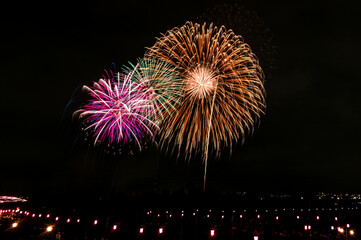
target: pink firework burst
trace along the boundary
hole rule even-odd
[[[147,134],[153,135],[153,131],[158,128],[157,124],[153,121],[154,117],[154,107],[152,101],[154,95],[153,91],[149,90],[147,80],[142,79],[135,81],[133,79],[134,72],[138,66],[136,66],[133,71],[122,75],[118,73],[115,81],[113,76],[94,82],[93,87],[84,86],[83,89],[89,92],[89,101],[83,108],[73,113],[84,120],[88,125],[85,130],[93,130],[95,139],[94,144],[104,142],[108,140],[109,143],[114,143],[127,142],[134,140],[141,151],[141,146],[140,141],[143,136]]]

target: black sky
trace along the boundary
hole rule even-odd
[[[0,194],[12,194],[29,195],[46,192],[50,194],[60,195],[75,191],[91,194],[102,194],[109,192],[151,191],[157,181],[157,188],[175,190],[185,188],[200,188],[203,175],[200,159],[193,159],[189,165],[153,151],[148,151],[135,157],[123,156],[118,159],[103,156],[80,141],[73,143],[77,135],[76,124],[64,109],[77,86],[98,80],[104,69],[113,69],[112,62],[118,67],[143,55],[146,47],[154,44],[155,38],[169,29],[195,19],[207,9],[223,1],[154,1],[114,1],[83,1],[75,3],[59,1],[39,2],[14,2],[1,6],[1,65],[1,144],[0,161],[1,171]],[[247,139],[246,144],[233,150],[233,157],[219,160],[211,160],[208,175],[209,188],[224,191],[361,191],[361,159],[359,147],[361,142],[360,74],[361,39],[360,34],[360,6],[354,1],[254,1],[246,0],[237,2],[258,14],[269,28],[277,51],[274,71],[271,77],[266,75],[267,111],[253,137]]]

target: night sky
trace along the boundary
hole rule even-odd
[[[144,54],[145,48],[153,45],[156,37],[174,27],[179,27],[189,20],[193,20],[222,1],[114,1],[84,1],[76,3],[60,1],[36,2],[15,2],[1,6],[1,95],[0,194],[10,194],[26,196],[41,194],[60,196],[75,192],[90,195],[151,192],[155,188],[159,191],[202,191],[203,169],[200,158],[194,158],[188,163],[152,149],[133,156],[109,157],[87,145],[79,136],[78,122],[71,119],[71,107],[65,109],[76,87],[99,80],[105,69],[113,69],[113,61],[118,69],[129,61],[133,62]],[[265,79],[267,109],[252,137],[248,136],[245,144],[236,146],[229,158],[229,150],[225,149],[221,159],[210,159],[208,173],[208,188],[217,191],[233,192],[252,191],[285,192],[312,191],[361,192],[361,157],[359,148],[361,144],[360,71],[361,42],[360,33],[361,7],[352,1],[254,1],[237,1],[246,8],[257,13],[273,37],[271,43],[275,50],[273,65],[274,69]]]

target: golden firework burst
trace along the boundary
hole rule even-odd
[[[178,151],[184,150],[186,155],[190,154],[194,151],[202,151],[206,167],[208,156],[209,146],[219,154],[223,146],[231,147],[232,143],[245,136],[253,127],[255,122],[260,116],[265,106],[263,81],[264,75],[257,58],[249,46],[244,42],[242,37],[227,29],[223,26],[219,28],[205,22],[203,25],[187,22],[184,26],[170,30],[159,38],[153,47],[148,49],[147,56],[164,61],[174,66],[184,82],[183,99],[176,106],[178,111],[167,119],[162,127],[162,140],[167,143],[178,147]]]

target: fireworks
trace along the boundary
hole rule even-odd
[[[134,73],[134,79],[137,81],[145,81],[147,84],[148,91],[151,92],[153,97],[152,102],[155,114],[153,116],[155,117],[154,121],[160,124],[169,116],[173,114],[176,110],[174,106],[175,104],[179,103],[179,99],[182,98],[182,89],[185,87],[180,77],[177,73],[175,67],[170,64],[163,61],[149,58],[138,59],[138,67]],[[131,67],[125,67],[125,71],[128,72],[135,67],[130,63]]]
[[[101,79],[93,84],[93,87],[82,87],[89,92],[89,101],[83,108],[75,112],[75,116],[79,116],[88,125],[85,130],[93,130],[95,139],[94,144],[106,141],[110,143],[116,142],[120,144],[121,140],[124,143],[134,140],[141,150],[141,145],[140,141],[143,135],[148,134],[152,134],[157,127],[156,123],[152,121],[154,112],[152,94],[147,87],[147,80],[143,79],[136,81],[132,80],[135,70],[139,66],[136,66],[133,70],[126,74],[120,75],[119,72],[115,78],[113,75],[107,78]]]
[[[236,140],[244,137],[247,130],[251,130],[255,121],[260,115],[264,106],[263,73],[255,56],[248,45],[244,43],[242,37],[236,35],[230,30],[226,30],[223,26],[219,28],[204,24],[200,25],[187,22],[184,26],[170,30],[163,37],[159,38],[155,45],[149,49],[147,56],[165,61],[175,66],[185,85],[182,103],[178,105],[178,112],[168,118],[163,131],[162,137],[170,142],[174,141],[180,151],[183,146],[187,154],[200,148],[205,152],[208,148],[209,139],[214,149],[220,153],[223,142],[228,147]]]
[[[137,66],[124,67],[125,75],[117,75],[117,81],[112,77],[101,79],[91,87],[84,87],[90,93],[90,100],[84,107],[76,112],[88,125],[86,129],[94,131],[95,143],[104,142],[106,138],[110,143],[115,142],[135,140],[141,150],[140,138],[145,134],[159,133],[162,143],[185,154],[186,158],[197,152],[202,154],[205,165],[204,183],[205,182],[208,156],[210,150],[219,155],[223,147],[232,148],[232,144],[240,139],[244,140],[245,135],[251,131],[262,113],[265,106],[264,101],[263,72],[255,55],[241,37],[223,26],[219,28],[205,23],[201,25],[187,22],[184,26],[170,30],[159,39],[153,47],[149,48],[144,59],[138,60]]]
[[[154,46],[149,49],[147,56],[162,60],[176,67],[178,73],[182,78],[185,85],[184,96],[181,104],[177,105],[178,111],[167,119],[162,129],[162,140],[179,147],[178,152],[184,149],[186,155],[200,150],[204,157],[205,169],[204,182],[206,177],[206,173],[209,145],[219,154],[223,145],[231,148],[232,142],[244,137],[246,132],[252,129],[256,119],[260,117],[264,104],[263,73],[256,57],[252,52],[249,46],[243,41],[242,37],[234,34],[232,30],[226,30],[224,26],[218,28],[205,24],[201,25],[187,22],[183,27],[170,30],[158,40]]]

